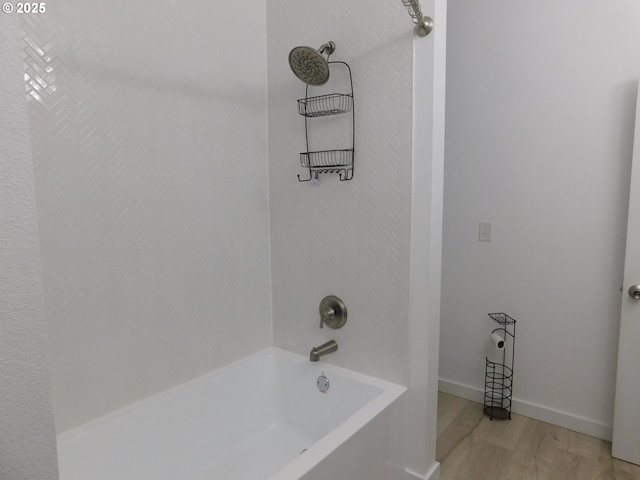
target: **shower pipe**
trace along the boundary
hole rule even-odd
[[[419,0],[401,0],[403,4],[408,10],[409,14],[416,25],[415,31],[418,36],[425,37],[432,31],[434,26],[432,18],[427,16],[423,16]]]

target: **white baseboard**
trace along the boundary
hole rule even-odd
[[[429,480],[439,480],[440,478],[440,463],[436,462],[431,469],[427,472],[426,479]]]
[[[545,422],[608,441],[612,440],[612,426],[604,424],[568,413],[560,411],[539,405],[520,399],[514,397],[512,403],[512,412],[521,415]],[[483,403],[484,392],[479,389],[441,378],[439,381],[439,391],[480,403]]]
[[[406,470],[406,480],[440,480],[440,463],[436,462],[429,470],[425,475],[420,475],[414,472]]]

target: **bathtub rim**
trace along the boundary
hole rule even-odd
[[[374,418],[386,409],[406,392],[406,387],[320,360],[314,364],[329,375],[336,375],[378,388],[382,391],[345,420],[314,443],[303,453],[289,462],[265,480],[289,480],[301,478]],[[94,431],[138,410],[148,408],[208,382],[215,377],[256,361],[261,357],[270,357],[296,363],[310,363],[307,357],[272,346],[263,349],[185,382],[112,411],[102,416],[56,435],[58,449],[78,440]]]
[[[369,385],[379,388],[381,392],[351,415],[335,428],[321,438],[308,449],[271,476],[267,480],[291,480],[301,478],[373,419],[384,411],[407,391],[406,387],[378,378],[332,364],[325,363],[320,360],[317,364],[328,374],[334,374]],[[310,362],[307,358],[301,355],[274,347],[270,347],[271,351],[282,357],[295,361]]]
[[[274,347],[268,347],[254,353],[217,368],[165,390],[158,392],[116,409],[101,416],[65,431],[61,432],[56,435],[58,446],[77,440],[83,436],[88,434],[92,431],[110,423],[117,419],[137,410],[153,406],[181,393],[207,383],[214,377],[225,373],[241,366],[246,363],[251,363],[261,356],[268,355],[270,350]]]
[[[386,410],[407,391],[406,387],[354,371],[332,365],[325,368],[326,373],[336,374],[380,388],[382,392],[364,405],[334,429],[322,437],[304,452],[266,480],[296,480],[300,479],[339,447],[352,437],[371,421]],[[289,352],[283,352],[298,357],[305,358]]]

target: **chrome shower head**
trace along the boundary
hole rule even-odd
[[[289,55],[289,64],[293,72],[300,80],[309,85],[318,86],[325,84],[329,78],[329,73],[328,58],[335,50],[335,44],[331,41],[321,46],[318,50],[304,46],[299,46],[292,49]],[[327,58],[322,55],[326,52]]]

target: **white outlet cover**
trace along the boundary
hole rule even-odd
[[[489,222],[480,222],[479,225],[479,241],[487,242],[491,242],[492,240],[492,224]]]

